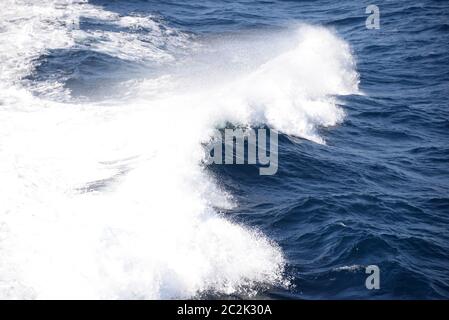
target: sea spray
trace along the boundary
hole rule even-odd
[[[174,61],[172,51],[177,45],[207,47],[207,43],[199,45],[180,32],[166,33],[152,17],[120,17],[99,7],[82,2],[44,2],[34,9],[46,15],[36,14],[21,2],[10,1],[9,6],[24,19],[19,29],[11,17],[2,20],[2,43],[10,44],[0,50],[2,70],[0,134],[0,198],[1,236],[0,241],[0,298],[143,298],[190,298],[204,293],[254,295],[268,287],[288,285],[284,271],[286,262],[280,248],[262,233],[226,219],[221,211],[238,206],[230,193],[221,188],[202,163],[203,145],[209,141],[213,132],[227,123],[250,127],[264,124],[276,130],[322,143],[316,128],[340,123],[344,115],[333,96],[357,92],[358,78],[349,46],[329,30],[320,27],[302,26],[281,41],[289,43],[288,48],[274,57],[268,52],[259,64],[244,69],[235,64],[231,78],[214,71],[214,62],[210,61],[209,74],[197,74],[186,65],[181,74],[162,69],[163,76],[130,83],[132,93],[120,99],[89,102],[66,101],[70,92],[56,82],[40,83],[42,95],[34,96],[30,92],[35,84],[20,80],[35,69],[37,58],[54,48],[70,48],[84,45],[85,41],[97,40],[93,49],[124,59]],[[77,22],[84,15],[114,24],[144,24],[162,44],[159,48],[132,35],[108,31],[88,32],[77,29]],[[209,75],[222,79],[219,85],[205,85]],[[14,46],[12,41],[19,33],[22,40]],[[72,24],[61,23],[68,15]],[[33,30],[23,31],[22,25]]]

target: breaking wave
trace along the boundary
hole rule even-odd
[[[203,156],[202,143],[208,141],[215,128],[231,123],[244,126],[266,125],[281,132],[321,143],[325,142],[316,129],[337,124],[345,118],[335,96],[358,92],[358,77],[349,45],[325,27],[302,25],[282,33],[243,35],[227,39],[199,38],[171,28],[156,16],[123,16],[81,1],[43,1],[39,3],[7,0],[0,14],[0,160],[0,298],[143,298],[188,298],[210,293],[252,295],[268,287],[289,285],[284,270],[286,261],[279,247],[259,231],[237,224],[226,217],[225,210],[238,205],[230,193],[222,188],[201,163]],[[79,50],[104,54],[115,59],[139,64],[143,70],[150,65],[158,71],[144,77],[120,82],[120,91],[98,101],[75,99],[64,76],[35,80],[29,78],[43,62],[42,58],[54,49]],[[80,28],[80,22],[87,20],[97,24],[88,28]]]

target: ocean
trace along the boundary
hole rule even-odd
[[[0,21],[0,298],[17,299],[449,299],[449,4],[444,1],[299,1],[263,0],[211,1],[1,0]],[[267,129],[278,135],[278,166],[275,175],[260,175],[256,164],[204,164],[204,149],[215,131],[227,128]],[[370,5],[376,5],[378,26],[370,27]],[[376,287],[369,287],[369,265],[377,269]]]

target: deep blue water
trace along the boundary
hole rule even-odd
[[[257,228],[280,246],[287,262],[285,274],[294,284],[288,288],[276,287],[260,292],[260,296],[278,299],[345,299],[349,298],[390,299],[449,299],[449,4],[444,1],[375,1],[380,9],[380,30],[368,30],[365,26],[365,7],[373,1],[206,1],[112,1],[90,0],[89,3],[123,15],[154,15],[175,29],[200,39],[231,37],[242,33],[261,32],[281,32],[294,23],[301,22],[330,27],[351,46],[360,78],[359,88],[363,95],[349,95],[338,97],[347,116],[340,125],[318,129],[327,145],[320,144],[281,133],[279,148],[279,170],[275,176],[260,176],[253,166],[213,166],[208,169],[235,198],[239,206],[224,213],[228,218],[241,224]],[[95,101],[114,94],[107,90],[116,83],[140,77],[145,73],[158,72],[158,66],[148,62],[143,68],[141,64],[81,48],[75,50],[57,49],[49,51],[27,80],[37,82],[54,78],[62,79],[75,98]],[[381,273],[380,290],[366,290],[365,285],[365,265],[379,265]],[[108,27],[91,17],[81,20],[80,28],[95,30]],[[175,53],[182,59],[184,50]]]

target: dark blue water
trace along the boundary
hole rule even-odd
[[[380,30],[370,30],[365,27],[365,9],[372,1],[191,1],[111,1],[91,0],[90,3],[120,14],[152,14],[174,28],[199,39],[223,37],[254,31],[278,32],[286,29],[293,23],[304,22],[333,28],[352,48],[360,78],[359,89],[365,94],[340,97],[346,116],[342,123],[333,127],[319,129],[326,145],[282,134],[279,147],[279,170],[276,175],[260,177],[256,168],[248,166],[213,166],[208,169],[236,199],[240,205],[226,213],[233,221],[259,229],[281,247],[287,261],[286,276],[291,279],[292,286],[260,292],[260,296],[279,299],[337,299],[341,298],[400,299],[449,299],[449,3],[441,1],[377,1],[380,11]],[[116,83],[138,77],[142,71],[142,65],[84,49],[77,50],[54,50],[48,54],[29,79],[33,81],[48,80],[51,76],[63,78],[75,97],[94,100],[110,95],[110,88]],[[377,265],[380,269],[380,290],[365,289],[366,265]],[[81,28],[94,30],[106,27],[92,18],[81,20]],[[145,67],[147,72],[153,70],[150,62]],[[185,52],[181,50],[176,53],[182,57]]]

